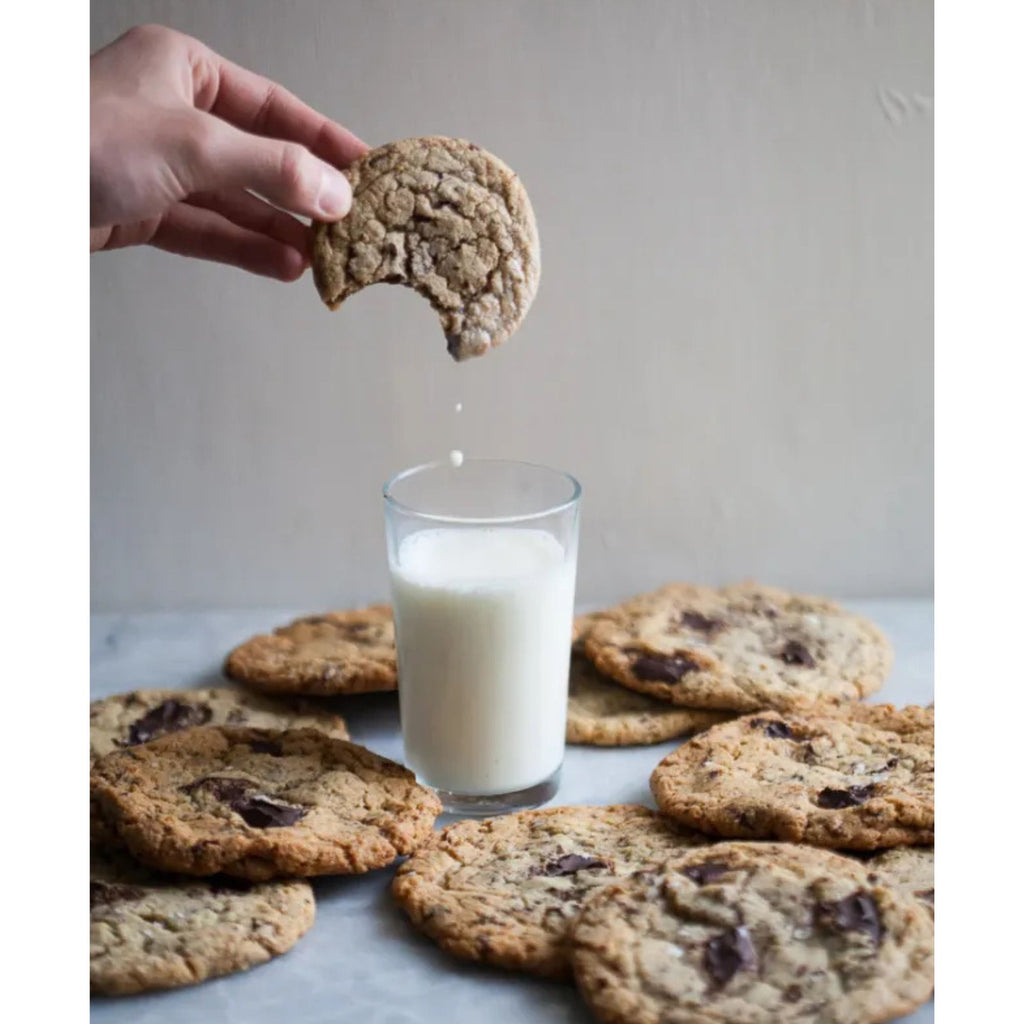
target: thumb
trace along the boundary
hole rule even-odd
[[[209,114],[197,111],[195,146],[187,147],[189,166],[183,178],[191,184],[191,191],[219,190],[226,188],[251,189],[281,208],[306,216],[327,220],[338,220],[349,211],[352,199],[350,183],[340,171],[316,157],[301,144],[249,134]]]

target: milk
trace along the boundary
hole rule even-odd
[[[402,540],[390,570],[398,644],[401,713],[406,762],[424,782],[448,792],[473,796],[509,793],[543,782],[558,769],[563,759],[575,575],[575,550],[568,554],[550,533],[534,528],[460,528],[420,530]]]

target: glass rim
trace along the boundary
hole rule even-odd
[[[507,525],[532,521],[565,511],[578,504],[582,494],[582,486],[576,478],[567,472],[546,465],[521,460],[481,457],[467,457],[460,467],[454,467],[446,458],[420,464],[400,471],[387,480],[382,489],[386,507],[425,521],[466,525]],[[400,501],[391,493],[394,486],[411,477],[427,471],[447,468],[460,469],[469,463],[478,464],[486,463],[544,471],[556,475],[569,482],[573,491],[568,499],[534,512],[501,516],[463,516],[424,512]]]

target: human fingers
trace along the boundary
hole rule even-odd
[[[163,250],[185,256],[196,257],[226,264],[260,275],[290,282],[302,275],[306,264],[305,253],[272,238],[234,223],[215,211],[180,203],[167,210],[148,243]]]
[[[189,184],[184,193],[248,189],[258,193],[281,208],[299,214],[326,220],[338,219],[347,213],[351,204],[351,189],[348,181],[339,170],[318,158],[301,144],[249,134],[210,114],[193,112],[194,124],[169,159],[183,164],[179,176]]]
[[[278,209],[252,193],[242,190],[215,192],[200,192],[189,196],[185,201],[190,205],[217,212],[239,226],[258,232],[305,253],[309,250],[310,228],[290,214]]]
[[[197,102],[205,109],[245,131],[299,143],[324,160],[338,167],[346,167],[370,148],[352,132],[316,111],[282,86],[230,61],[207,49],[197,64]]]

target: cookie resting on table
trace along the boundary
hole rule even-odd
[[[223,873],[254,880],[293,875],[354,874],[382,867],[413,850],[430,835],[442,805],[434,793],[418,784],[410,771],[360,746],[310,730],[279,731],[207,726],[169,735],[152,742],[106,755],[92,766],[92,791],[99,800],[104,819],[134,856],[154,868],[197,875]]]
[[[886,638],[873,624],[826,599],[797,595],[773,588],[747,583],[717,589],[686,584],[671,584],[607,610],[590,627],[585,643],[586,653],[602,673],[635,690],[679,705],[745,712],[771,707],[782,710],[805,708],[819,703],[857,700],[879,688],[889,671],[892,654]]]
[[[666,703],[628,689],[602,675],[586,658],[573,654],[570,671],[567,728],[568,743],[608,746],[652,744],[693,734],[732,717],[729,713],[687,708]]]
[[[934,712],[923,708],[872,710],[869,722],[858,721],[861,706],[854,706],[852,718],[837,711],[817,717],[766,711],[710,727],[666,757],[651,775],[651,789],[660,808],[674,819],[712,835],[734,838],[772,838],[821,846],[866,850],[934,842],[934,738],[926,723]]]
[[[773,843],[723,843],[696,849],[596,893],[585,902],[573,930],[573,967],[577,986],[599,1021],[609,1024],[805,1024],[876,1024],[910,1011],[929,999],[933,988],[934,928],[927,911],[914,899],[870,882],[866,868],[855,861],[820,849]]]
[[[315,909],[311,886],[302,880],[253,884],[228,878],[201,879],[159,874],[144,867],[124,854],[93,849],[91,856],[90,885],[90,985],[94,994],[121,995],[196,984],[208,978],[237,972],[264,962],[289,950],[313,924]]]
[[[397,689],[397,656],[391,606],[380,604],[356,610],[338,611],[304,617],[278,628],[271,634],[255,636],[235,648],[225,662],[225,674],[247,686],[274,694],[324,696],[393,690]]]
[[[603,807],[563,807],[517,813],[494,819],[456,822],[437,834],[399,867],[391,890],[414,924],[446,951],[461,958],[550,977],[568,977],[568,933],[581,902],[588,893],[704,840],[645,808],[630,805]]]
[[[144,743],[170,733],[202,725],[236,725],[282,729],[311,727],[340,739],[349,738],[344,722],[339,716],[300,702],[271,698],[233,687],[188,690],[137,690],[95,700],[90,705],[90,757],[92,761],[115,750]]]

